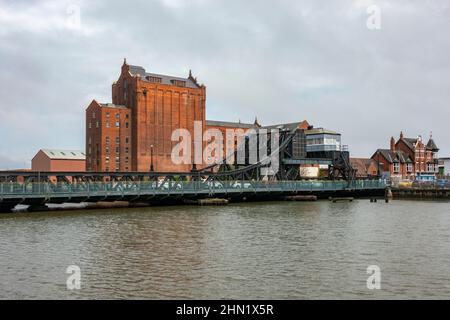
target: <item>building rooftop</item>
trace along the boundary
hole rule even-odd
[[[377,155],[378,151],[385,159],[387,159],[389,163],[397,162],[404,163],[411,163],[413,162],[411,158],[406,154],[403,151],[399,150],[393,151],[389,149],[379,149],[373,154],[372,158]]]
[[[427,149],[433,151],[439,151],[439,149],[436,145],[433,139],[432,140],[431,136],[426,146]]]
[[[245,129],[254,128],[258,128],[256,127],[258,126],[253,123],[230,122],[224,121],[206,120],[206,125],[209,126],[225,127],[236,128],[241,128]]]
[[[161,84],[170,85],[174,85],[174,81],[181,81],[185,82],[187,88],[200,88],[196,80],[190,72],[189,77],[185,78],[172,76],[153,73],[148,73],[142,66],[128,65],[130,74],[134,76],[140,76],[141,80],[148,81],[150,77],[161,78]]]
[[[287,130],[292,131],[297,128],[307,128],[309,127],[309,123],[305,120],[298,122],[286,123],[271,125],[267,126],[263,126],[263,128],[268,129],[274,129]]]
[[[47,155],[50,159],[67,160],[85,160],[86,156],[84,152],[83,151],[75,150],[66,150],[46,149],[41,149],[41,151]]]
[[[112,108],[121,109],[128,109],[123,105],[118,105],[111,103],[100,103],[98,104],[102,107]]]
[[[322,128],[312,128],[314,129],[306,130],[305,133],[307,135],[326,134],[335,135],[341,135],[341,134],[334,131]]]

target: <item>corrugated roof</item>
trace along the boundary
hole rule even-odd
[[[41,151],[45,153],[50,159],[74,160],[84,160],[86,159],[86,155],[83,151],[75,150],[66,150],[46,149],[41,149]]]
[[[200,86],[196,84],[197,83],[193,81],[191,77],[187,78],[177,77],[172,76],[153,73],[147,73],[145,69],[143,67],[139,66],[129,65],[129,72],[134,76],[140,76],[142,80],[146,81],[150,81],[146,78],[149,77],[156,77],[161,79],[161,84],[170,85],[174,85],[173,81],[182,81],[186,83],[186,87],[191,88],[199,88]]]

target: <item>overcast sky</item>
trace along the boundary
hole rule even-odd
[[[124,57],[131,64],[141,65],[151,72],[187,77],[190,68],[201,83],[207,85],[207,119],[252,122],[256,116],[262,125],[307,120],[312,124],[341,132],[344,145],[348,143],[352,156],[369,157],[377,147],[388,147],[391,135],[398,136],[401,129],[408,136],[415,137],[420,134],[427,140],[431,130],[442,156],[450,156],[449,128],[450,124],[450,1],[374,1],[341,0],[337,1],[268,1],[194,0],[90,1],[0,0],[0,169],[29,167],[31,159],[40,148],[84,149],[84,110],[92,99],[104,102],[111,102],[111,84],[118,77]],[[381,29],[370,30],[366,19],[374,17],[366,11],[369,5],[377,5],[381,11]]]

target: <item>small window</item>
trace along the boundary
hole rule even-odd
[[[110,117],[110,113],[108,112],[106,112],[106,118],[109,118]]]
[[[118,121],[116,121],[115,125],[116,127],[120,127],[120,122]]]
[[[126,128],[129,128],[129,123],[127,121],[125,125],[126,125]]]
[[[129,119],[129,114],[126,114],[126,119]]]
[[[120,161],[120,157],[116,157],[116,163],[119,163]]]
[[[109,120],[108,122],[107,120],[105,125],[107,129],[108,127],[109,129],[110,125]]]
[[[126,143],[128,144],[129,142],[129,137],[126,137],[125,142]]]
[[[116,144],[120,144],[120,137],[116,137],[116,141],[115,139],[116,143]]]
[[[92,127],[92,125],[90,121],[88,126],[90,130]]]
[[[92,118],[95,119],[96,117],[96,115],[94,111],[92,114]]]
[[[120,148],[118,147],[116,147],[116,153],[118,154],[120,152]]]
[[[99,122],[97,120],[96,125],[96,127],[99,128]]]
[[[64,152],[60,152],[61,154],[65,156],[66,154]]]
[[[110,143],[110,139],[109,136],[106,136],[105,140],[107,145]]]
[[[73,152],[71,152],[73,156],[75,156],[77,155]]]
[[[49,152],[53,155],[56,155],[51,151]]]
[[[118,113],[116,113],[115,117],[117,118],[115,119],[120,119],[120,114]]]

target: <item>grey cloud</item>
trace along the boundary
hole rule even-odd
[[[378,147],[387,146],[389,138],[403,130],[410,136],[427,135],[431,129],[443,155],[450,154],[447,124],[450,114],[448,103],[450,96],[450,63],[448,59],[450,39],[444,35],[450,26],[448,1],[344,1],[325,3],[314,1],[197,1],[187,2],[185,1],[80,1],[82,27],[94,31],[86,33],[58,28],[47,30],[25,30],[8,21],[0,34],[0,94],[2,98],[0,116],[13,119],[0,129],[0,134],[9,138],[0,140],[0,154],[11,151],[18,155],[28,156],[41,147],[84,148],[84,109],[93,97],[101,101],[110,101],[111,82],[117,77],[124,56],[130,63],[142,65],[151,71],[185,76],[190,68],[207,87],[207,117],[213,119],[252,121],[256,114],[262,124],[307,119],[312,123],[341,131],[345,142],[355,156],[369,156]],[[366,3],[380,4],[382,15],[382,29],[376,32],[366,29]],[[61,5],[52,11],[53,15],[66,15],[65,7]],[[24,3],[18,5],[8,2],[8,8],[23,9]],[[40,6],[39,2],[30,2],[28,6]]]

